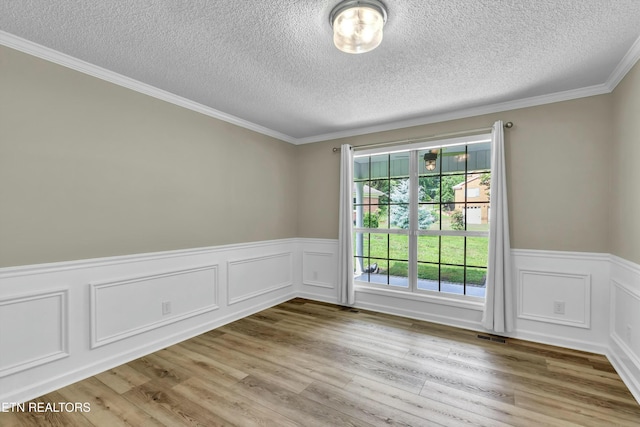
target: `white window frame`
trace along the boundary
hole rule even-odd
[[[408,273],[408,288],[397,287],[369,282],[355,280],[355,285],[362,290],[382,290],[404,295],[410,299],[432,299],[442,303],[469,308],[464,304],[470,302],[474,304],[473,308],[480,309],[485,299],[480,297],[435,291],[418,289],[417,269],[418,265],[417,240],[420,235],[457,236],[468,237],[489,237],[489,231],[425,230],[420,230],[418,226],[418,189],[419,185],[418,162],[418,151],[428,149],[470,145],[491,142],[491,133],[428,141],[421,141],[387,147],[381,147],[359,150],[355,146],[354,158],[410,151],[409,168],[410,208],[410,229],[375,229],[359,227],[354,227],[353,233],[394,234],[403,234],[409,236]],[[352,186],[354,181],[352,175]]]

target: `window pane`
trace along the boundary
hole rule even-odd
[[[389,174],[389,157],[388,153],[383,155],[372,156],[370,157],[371,167],[371,179],[384,178],[388,178]]]
[[[464,267],[449,266],[442,265],[440,273],[441,275],[441,279],[440,288],[441,292],[451,293],[458,294],[464,294]]]
[[[359,157],[354,159],[354,168],[353,172],[354,176],[354,181],[361,180],[365,180],[369,179],[369,157]]]
[[[467,266],[484,267],[488,266],[488,237],[467,237],[467,255],[466,264]]]
[[[390,178],[399,177],[409,177],[409,168],[410,152],[401,152],[399,153],[392,153],[389,155],[390,159]]]
[[[393,235],[389,235],[389,258],[391,259],[389,262],[389,284],[395,286],[408,287],[409,283],[408,278],[408,266],[409,244],[409,236],[392,234]]]
[[[462,175],[450,175],[441,177],[441,188],[439,193],[442,203],[455,203],[453,202],[461,203],[465,201],[464,194],[465,190],[463,184],[465,180],[463,173]]]
[[[440,203],[440,177],[436,176],[430,177],[419,177],[419,202],[431,202]]]
[[[359,264],[355,264],[355,280],[379,284],[388,284],[394,286],[408,287],[408,235],[392,235],[377,233],[355,233],[357,239],[359,234],[363,234],[362,244],[359,248],[357,241],[354,247],[356,254],[362,253],[362,256],[356,256],[354,262]]]
[[[450,264],[455,264],[464,265],[464,241],[465,237],[461,236],[441,236],[441,263]]]
[[[390,222],[391,228],[409,229],[409,200],[410,196],[409,191],[409,179],[399,179],[391,181],[390,197],[391,201],[390,210]]]
[[[442,206],[441,223],[441,230],[451,230],[460,231],[465,230],[464,204],[451,204]]]
[[[354,233],[354,265],[355,275],[353,279],[368,282],[375,282],[375,276],[378,272],[382,263],[386,268],[386,261],[374,258],[381,256],[386,259],[386,241],[387,235],[367,233]]]
[[[369,242],[370,246],[370,258],[388,259],[388,241],[389,235],[383,234],[377,234],[371,233]]]
[[[409,283],[408,276],[408,261],[395,261],[391,260],[389,269],[389,284],[393,286],[408,287]]]
[[[371,199],[377,199],[377,204],[380,205],[389,204],[389,198],[390,180],[386,179],[380,179],[376,180],[373,180],[368,183],[371,189]]]
[[[426,262],[439,263],[440,240],[440,236],[418,236],[418,248],[417,253],[418,261]]]
[[[452,147],[446,147],[441,150],[442,164],[442,172],[443,174],[455,172],[464,172],[466,167],[466,163],[467,155],[465,151],[466,147],[464,146],[456,146]]]
[[[353,217],[355,227],[362,228],[387,228],[387,214],[388,210],[385,205],[380,205],[381,201],[384,203],[388,202],[388,197],[386,192],[376,189],[373,185],[383,187],[388,186],[388,180],[380,180],[378,181],[362,181],[354,183],[354,210]],[[380,226],[380,216],[383,220],[383,224]]]
[[[466,267],[466,281],[467,279],[466,294],[468,295],[481,297],[485,297],[486,289],[486,269]]]
[[[389,258],[392,259],[404,260],[408,260],[409,250],[409,236],[405,235],[391,234],[389,237]]]
[[[490,203],[468,203],[466,206],[466,212],[465,212],[467,223],[467,230],[472,231],[489,231],[489,227]]]
[[[487,270],[485,268],[481,268],[467,267],[466,280],[468,285],[479,286],[485,287],[486,283],[486,274]]]
[[[467,164],[467,170],[471,172],[484,170],[489,171],[491,166],[491,142],[476,144],[469,145],[467,151],[468,155]]]
[[[363,226],[367,228],[382,229],[388,228],[388,203],[389,199],[388,195],[389,187],[389,180],[375,180],[367,183],[364,187],[364,202],[368,204],[363,211]]]
[[[417,285],[418,289],[425,290],[439,291],[439,265],[437,264],[418,263],[418,283]]]
[[[418,228],[422,230],[435,230],[439,229],[440,225],[439,219],[440,217],[439,211],[440,205],[436,204],[421,204],[418,208]]]
[[[355,257],[354,260],[354,267],[355,271],[354,280],[362,281],[366,282],[387,284],[387,277],[386,273],[387,265],[387,260],[379,260],[367,258]]]

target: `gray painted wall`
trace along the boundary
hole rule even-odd
[[[640,157],[640,63],[637,63],[616,88],[613,93],[614,103],[614,119],[612,137],[613,163],[611,169],[612,180],[611,193],[612,198],[611,203],[612,212],[611,223],[611,252],[616,255],[640,265],[640,169],[637,164]]]
[[[459,120],[299,146],[298,171],[299,181],[298,192],[298,236],[306,237],[337,238],[338,224],[339,153],[332,153],[332,148],[347,143],[354,145],[406,139],[491,126],[498,119],[514,122],[515,126],[505,131],[511,234],[512,248],[596,252],[609,252],[610,214],[609,208],[611,151],[612,95],[603,95]]]
[[[515,127],[505,131],[512,248],[612,253],[640,263],[639,223],[640,193],[637,189],[640,173],[633,164],[640,154],[640,104],[640,72],[637,64],[614,92],[610,94],[446,122],[305,145],[295,146],[164,102],[4,47],[0,47],[0,201],[0,267],[294,237],[338,238],[339,154],[330,150],[345,142],[355,145],[404,139],[491,126],[495,120],[514,121]]]
[[[4,47],[0,48],[0,266],[10,266],[295,237],[296,233],[296,146],[188,110]]]

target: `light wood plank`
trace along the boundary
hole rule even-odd
[[[295,421],[298,425],[324,427],[329,426],[372,426],[372,424],[364,422],[327,406],[318,404],[312,400],[283,388],[264,382],[250,376],[231,387],[234,391]]]
[[[152,379],[144,375],[127,365],[122,365],[97,375],[96,378],[119,394],[125,393],[133,388],[151,380]]]
[[[111,388],[107,387],[95,377],[68,386],[59,390],[60,395],[68,402],[89,402],[91,410],[83,414],[90,422],[97,426],[159,426],[163,425],[150,415],[128,401]]]
[[[89,401],[92,413],[0,413],[0,426],[100,425],[307,426],[359,426],[400,425],[407,426],[456,425],[519,426],[640,426],[640,408],[605,357],[601,355],[510,339],[503,344],[478,340],[476,332],[301,299],[295,299],[133,361],[34,400],[40,402]]]
[[[200,378],[194,377],[173,388],[191,400],[196,401],[206,409],[238,424],[246,427],[257,426],[294,427],[296,423],[274,411],[255,402],[255,400],[246,398],[227,387],[219,387],[216,383],[211,383]]]

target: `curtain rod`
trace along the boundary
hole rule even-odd
[[[443,138],[477,133],[489,131],[493,129],[492,127],[487,127],[485,128],[481,128],[463,131],[454,132],[432,135],[419,138],[408,139],[378,143],[361,145],[353,147],[356,150],[360,149],[384,146],[390,146],[399,144],[403,144],[415,142],[419,142]],[[505,128],[513,128],[513,123],[507,121],[504,125]],[[332,152],[340,152],[340,147],[333,147]]]

